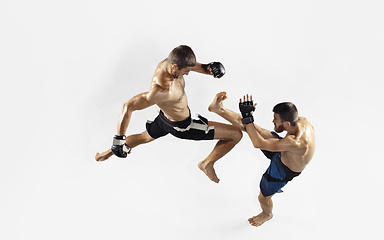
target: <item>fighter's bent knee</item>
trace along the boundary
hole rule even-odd
[[[214,139],[228,140],[237,142],[241,140],[243,135],[242,130],[241,132],[240,128],[236,127],[235,126],[226,124],[214,122],[209,121],[209,126],[214,126],[215,128],[215,132]]]
[[[233,135],[235,141],[236,140],[238,142],[242,139],[243,135],[242,131],[240,129],[236,128],[236,130]]]

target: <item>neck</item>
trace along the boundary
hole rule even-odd
[[[285,129],[289,135],[296,135],[299,130],[298,124],[295,125],[297,126],[289,126],[289,127]]]

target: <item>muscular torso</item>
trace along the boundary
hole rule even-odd
[[[176,78],[166,72],[166,60],[160,62],[155,71],[155,73],[151,83],[151,88],[150,92],[153,91],[157,94],[161,94],[162,100],[156,104],[163,112],[168,119],[172,121],[181,121],[189,117],[189,113],[187,97],[185,91],[185,84],[184,79],[182,75]]]
[[[299,131],[294,135],[287,135],[286,138],[291,138],[295,141],[295,146],[292,150],[288,151],[282,151],[281,156],[282,162],[292,170],[292,171],[299,172],[303,171],[304,169],[311,160],[314,154],[315,148],[315,136],[313,127],[307,119],[301,117],[298,123]]]

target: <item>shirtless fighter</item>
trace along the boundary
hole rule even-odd
[[[271,198],[276,193],[282,192],[281,190],[287,183],[300,174],[311,160],[314,154],[315,148],[315,139],[314,128],[306,118],[298,116],[298,112],[294,104],[289,102],[278,103],[273,109],[274,115],[273,121],[275,132],[271,132],[260,127],[253,123],[254,122],[253,113],[255,109],[252,98],[247,95],[240,99],[239,107],[241,112],[241,115],[234,112],[223,107],[223,102],[227,97],[225,91],[217,94],[214,100],[209,107],[209,110],[216,113],[224,118],[243,131],[247,132],[255,148],[261,149],[265,156],[271,160],[270,165],[262,177],[260,184],[261,191],[259,196],[259,200],[262,210],[260,214],[249,219],[250,224],[254,226],[259,226],[273,217],[272,211],[273,205]],[[280,133],[287,130],[286,136],[282,139],[276,132]]]
[[[210,140],[217,139],[219,140],[210,154],[202,161],[197,166],[215,183],[219,182],[213,166],[215,162],[231,150],[242,138],[242,133],[240,129],[231,125],[209,121],[205,118],[199,115],[199,119],[192,119],[185,91],[185,84],[183,76],[188,75],[190,71],[211,75],[218,79],[224,75],[225,70],[222,64],[218,62],[214,62],[209,64],[203,64],[196,62],[196,58],[192,49],[184,44],[173,49],[167,58],[159,63],[154,74],[149,91],[136,95],[123,105],[118,124],[117,131],[117,135],[114,136],[112,148],[102,153],[97,153],[95,157],[96,161],[102,161],[106,160],[113,155],[124,158],[130,153],[133,148],[141,144],[147,143],[164,136],[169,133],[178,138],[196,140]],[[146,125],[146,131],[140,134],[136,134],[124,137],[133,112],[147,108],[155,104],[159,107],[161,111],[154,121],[148,121]]]

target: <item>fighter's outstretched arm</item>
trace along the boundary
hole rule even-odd
[[[133,111],[140,110],[147,108],[155,104],[148,101],[148,96],[149,92],[145,92],[143,93],[138,94],[125,103],[123,105],[120,115],[118,123],[117,131],[117,135],[120,136],[125,135],[125,133],[129,124],[131,117]]]
[[[129,152],[130,154],[131,148],[126,145],[125,140],[125,133],[130,121],[131,116],[133,111],[142,109],[147,108],[154,104],[148,101],[148,92],[144,92],[146,93],[141,93],[131,98],[128,102],[124,103],[121,111],[118,123],[117,131],[117,135],[113,138],[113,144],[112,148],[108,149],[108,150],[101,153],[96,153],[95,157],[96,161],[104,161],[111,157],[114,154],[119,157],[126,157]]]
[[[133,111],[140,110],[147,108],[155,104],[168,100],[169,92],[163,89],[159,86],[153,86],[150,91],[138,94],[130,99],[128,102],[124,103],[121,112],[118,123],[117,134],[119,136],[125,135],[125,133],[129,124],[131,116]]]
[[[99,161],[106,160],[112,153],[119,157],[125,158],[130,153],[131,149],[126,143],[125,138],[125,133],[129,124],[131,116],[133,111],[140,110],[147,108],[155,104],[165,101],[169,100],[170,95],[168,90],[162,88],[158,85],[152,85],[151,90],[147,92],[136,95],[124,104],[119,118],[117,130],[117,135],[114,136],[113,140],[113,144],[111,148],[111,151],[107,151],[101,154],[97,154],[95,158]]]

